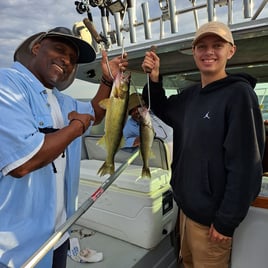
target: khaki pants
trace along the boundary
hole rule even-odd
[[[180,223],[181,245],[181,255],[184,268],[228,268],[230,259],[231,247],[232,241],[225,242],[219,243],[210,241],[208,234],[209,234],[209,227],[199,224],[195,222],[190,219],[180,210]]]

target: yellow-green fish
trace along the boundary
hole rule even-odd
[[[151,175],[149,165],[149,158],[152,156],[151,149],[155,135],[155,132],[153,128],[150,114],[148,110],[145,106],[138,108],[140,115],[140,151],[143,162],[143,165],[141,177],[143,178],[148,177],[146,178],[151,178]]]
[[[105,147],[107,153],[105,162],[98,171],[98,175],[102,176],[106,174],[113,174],[115,169],[114,164],[114,159],[115,155],[119,148],[123,139],[123,128],[127,117],[127,113],[129,94],[130,74],[118,73],[114,81],[111,93],[109,98],[102,100],[99,104],[102,108],[106,109],[105,124],[105,135],[97,143]]]

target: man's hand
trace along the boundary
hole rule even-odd
[[[138,137],[140,136],[136,137],[133,143],[133,147],[136,147],[140,146],[140,137]]]
[[[209,230],[209,237],[211,241],[216,242],[220,242],[218,243],[225,242],[226,242],[232,239],[232,237],[225,236],[221,234],[215,229],[213,224],[211,224],[211,226]]]
[[[102,73],[104,77],[107,81],[113,82],[113,80],[119,72],[124,72],[128,66],[127,53],[124,53],[123,58],[121,55],[116,57],[115,57],[109,61],[108,60],[107,56],[107,52],[103,50],[102,53],[102,62],[101,60]],[[109,69],[107,65],[107,64],[109,64]],[[111,74],[110,72],[111,70]]]
[[[73,111],[68,114],[68,119],[70,120],[70,124],[75,121],[76,121],[78,127],[79,125],[79,130],[83,130],[82,131],[81,135],[86,131],[91,123],[91,121],[93,121],[95,120],[94,116],[93,116],[89,114],[82,114],[75,112],[77,111]]]
[[[145,53],[145,57],[143,62],[142,65],[142,69],[143,69],[145,73],[149,73],[150,77],[150,79],[154,82],[159,82],[159,73],[160,63],[160,59],[156,54],[156,53],[152,51],[149,51]],[[147,71],[150,70],[150,72]]]
[[[100,86],[98,91],[95,96],[91,101],[93,108],[95,112],[95,123],[93,124],[98,124],[101,122],[105,115],[105,110],[101,108],[99,104],[101,100],[108,98],[109,98],[111,90],[113,85],[113,81],[119,72],[124,72],[128,65],[127,56],[126,52],[123,56],[118,56],[109,61],[108,60],[106,51],[103,50],[102,53],[102,62],[101,60],[102,76]]]

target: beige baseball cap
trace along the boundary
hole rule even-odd
[[[145,105],[145,103],[143,99],[141,94],[138,93],[134,93],[130,95],[128,105],[128,112],[129,112],[134,108],[136,107]]]
[[[234,42],[232,34],[228,26],[225,24],[221,22],[215,21],[211,21],[201,26],[196,32],[194,39],[192,43],[192,46],[195,46],[198,41],[202,38],[209,35],[213,34],[218,36],[226,41],[231,44],[234,45]]]

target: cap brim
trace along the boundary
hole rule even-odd
[[[73,36],[68,36],[64,34],[50,32],[45,35],[45,38],[49,37],[53,37],[65,39],[70,42],[74,44],[79,50],[79,57],[77,62],[78,64],[83,63],[89,63],[95,60],[96,58],[96,53],[92,46],[90,44],[83,40],[77,37]]]
[[[227,42],[230,42],[227,40],[222,36],[217,33],[216,33],[212,31],[208,32],[206,32],[198,36],[197,38],[193,40],[192,45],[193,46],[195,46],[198,41],[203,38],[207,36],[213,35],[217,36],[223,40]]]
[[[28,38],[19,45],[16,50],[14,54],[14,61],[18,61],[24,65],[27,66],[27,62],[32,58],[32,54],[30,49],[30,45],[36,38],[36,40],[40,38],[43,35],[45,35],[45,32],[41,32],[36,34],[35,34]]]

